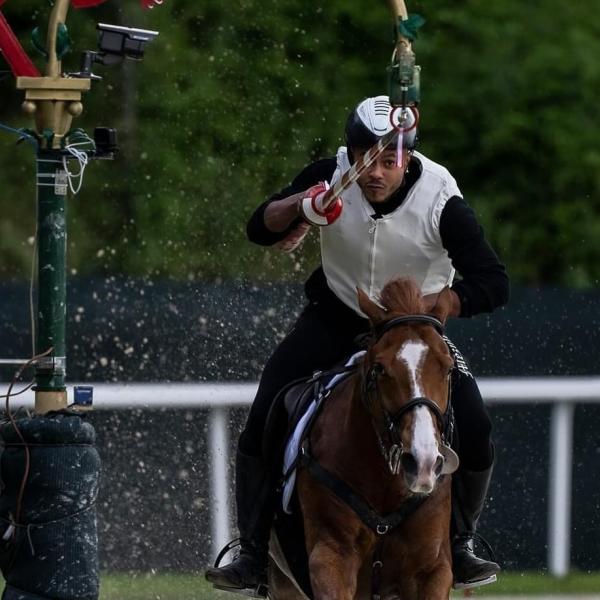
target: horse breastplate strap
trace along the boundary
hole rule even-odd
[[[414,513],[417,509],[429,496],[414,495],[409,498],[404,502],[399,510],[385,516],[381,515],[375,511],[347,484],[320,464],[311,455],[304,446],[301,458],[301,462],[315,479],[325,486],[353,510],[363,523],[379,536],[385,535],[403,523],[407,517]]]

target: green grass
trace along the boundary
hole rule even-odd
[[[106,574],[101,577],[101,587],[100,600],[231,600],[244,597],[215,591],[204,579],[203,575],[163,574],[141,574]]]
[[[600,594],[600,573],[573,573],[567,577],[561,579],[557,579],[542,573],[527,572],[523,573],[512,572],[500,573],[497,583],[480,588],[476,596],[495,595],[525,595],[548,594]]]
[[[165,574],[106,574],[102,576],[100,600],[233,600],[244,597],[215,591],[204,581],[203,575]],[[583,574],[575,573],[563,579],[556,579],[541,573],[519,573],[511,572],[502,574],[497,583],[479,589],[475,596],[498,595],[574,594],[598,594],[600,590],[600,573]],[[458,599],[463,595],[458,593],[453,596]]]

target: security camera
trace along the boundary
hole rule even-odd
[[[69,73],[69,76],[79,78],[90,78],[96,80],[102,78],[92,73],[93,64],[97,63],[107,66],[119,64],[125,59],[140,60],[144,57],[146,44],[152,41],[158,36],[160,32],[154,31],[100,23],[97,25],[98,35],[98,51],[87,51],[83,53],[80,72]]]
[[[97,25],[98,35],[98,40],[99,58],[103,64],[108,65],[119,63],[125,58],[136,60],[141,60],[144,56],[145,48],[146,44],[154,40],[160,33],[156,31],[146,30],[121,26],[100,23]]]

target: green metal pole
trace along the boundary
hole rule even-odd
[[[62,156],[61,144],[71,125],[72,117],[80,114],[83,108],[80,101],[82,91],[89,89],[90,82],[63,77],[60,58],[57,53],[58,28],[64,25],[71,0],[55,0],[50,18],[47,36],[47,52],[48,62],[45,77],[17,77],[17,88],[26,90],[26,98],[22,108],[35,118],[40,146],[37,153],[37,233],[38,285],[36,355],[48,353],[37,361],[35,367],[35,411],[39,414],[66,408],[68,404],[65,382],[66,366],[65,330],[66,326],[66,208],[68,182]]]
[[[42,354],[52,347],[53,351],[36,365],[36,393],[58,393],[57,398],[63,397],[66,403],[65,384],[66,358],[65,340],[66,316],[66,205],[68,182],[60,151],[40,149],[37,155],[37,182],[38,204],[37,231],[38,257],[38,327],[36,345],[36,354]]]

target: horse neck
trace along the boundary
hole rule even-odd
[[[371,415],[367,409],[362,397],[362,378],[358,373],[333,390],[324,407],[322,414],[315,424],[311,437],[312,450],[315,457],[322,465],[332,471],[359,492],[375,509],[389,512],[386,507],[394,506],[409,493],[402,477],[392,476],[382,455]]]

